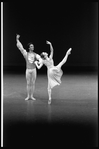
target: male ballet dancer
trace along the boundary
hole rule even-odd
[[[37,100],[34,98],[34,94],[35,84],[37,72],[36,71],[36,66],[34,62],[35,62],[35,60],[41,61],[40,60],[40,55],[36,54],[34,51],[34,45],[31,43],[27,44],[29,45],[29,52],[26,51],[23,47],[20,41],[19,42],[20,35],[16,35],[16,38],[17,44],[16,44],[19,50],[20,50],[24,57],[26,61],[26,73],[27,87],[27,98],[26,96],[25,100],[29,100],[31,98],[33,100]]]

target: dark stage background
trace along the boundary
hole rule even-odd
[[[67,51],[71,46],[72,50],[72,54],[68,58],[67,63],[63,67],[63,71],[67,73],[70,72],[96,72],[98,63],[97,65],[98,57],[97,59],[98,49],[98,7],[97,2],[69,3],[62,5],[61,4],[45,3],[38,4],[32,3],[16,3],[4,2],[4,39],[3,60],[4,72],[24,73],[25,69],[25,60],[20,52],[16,46],[16,33],[21,35],[20,40],[26,50],[28,51],[27,44],[32,41],[35,47],[35,52],[39,54],[44,51],[50,53],[49,45],[46,44],[46,40],[48,40],[52,43],[54,50],[54,60],[56,65],[61,61]],[[46,68],[43,66],[39,73],[46,73]]]
[[[69,146],[78,146],[89,147],[97,146],[98,142],[97,134],[98,130],[97,115],[97,108],[97,87],[98,45],[98,2],[79,2],[74,3],[72,2],[63,4],[58,2],[56,3],[49,1],[39,3],[22,2],[24,3],[14,2],[13,3],[7,2],[3,3],[4,5],[4,13],[3,17],[4,23],[3,27],[4,31],[3,38],[4,43],[3,48],[3,61],[4,77],[3,92],[4,90],[3,98],[4,114],[3,112],[4,120],[4,146],[23,146],[27,147],[36,145],[49,145],[53,143],[55,144],[55,147],[60,144],[62,149],[62,145]],[[52,43],[54,50],[54,61],[56,65],[62,60],[67,50],[71,47],[72,49],[71,55],[69,55],[67,62],[63,65],[62,69],[64,73],[61,86],[53,89],[52,100],[51,106],[48,105],[47,83],[46,68],[44,65],[40,70],[37,70],[39,74],[44,74],[37,77],[36,84],[35,95],[36,101],[29,101],[25,102],[26,94],[26,86],[25,71],[26,67],[25,60],[23,56],[16,46],[16,34],[20,34],[20,40],[24,48],[28,51],[27,45],[29,42],[33,42],[35,48],[35,52],[39,54],[44,51],[49,53],[50,51],[49,45],[46,44],[46,39]],[[97,75],[88,75],[91,73],[95,73]]]

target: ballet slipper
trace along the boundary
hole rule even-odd
[[[48,104],[51,104],[51,99],[49,99],[48,102]]]
[[[36,100],[32,95],[31,98],[32,100]]]
[[[25,101],[29,100],[29,97],[27,97],[26,96]]]

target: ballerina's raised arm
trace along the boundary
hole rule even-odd
[[[45,42],[50,45],[50,52],[51,50],[49,58],[52,59],[53,59],[53,48],[51,42],[47,41]]]

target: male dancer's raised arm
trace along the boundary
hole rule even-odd
[[[25,57],[27,55],[27,51],[23,48],[23,46],[19,40],[20,36],[20,35],[17,34],[16,37],[17,44],[16,44],[18,48]]]

